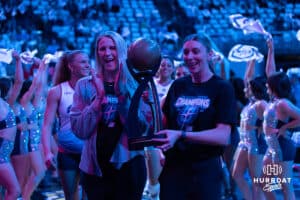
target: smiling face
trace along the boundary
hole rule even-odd
[[[109,37],[103,37],[98,41],[97,48],[97,53],[99,60],[100,65],[102,68],[104,72],[116,72],[118,69],[118,55],[116,46],[114,41]]]
[[[194,40],[189,40],[185,42],[183,46],[183,59],[190,72],[193,74],[201,73],[205,68],[209,68],[208,62],[210,58],[210,53],[204,45],[198,41]]]
[[[174,71],[174,66],[171,60],[167,58],[163,58],[160,64],[159,71],[159,75],[162,77],[168,78],[171,77],[171,76]]]
[[[70,63],[69,66],[72,73],[74,75],[79,78],[89,75],[91,71],[91,67],[90,67],[88,55],[81,53],[77,53],[79,54],[74,55],[74,57]]]
[[[186,76],[190,74],[189,69],[188,71],[187,67],[183,66],[179,66],[178,68],[177,66],[176,73],[176,78],[175,76],[176,79]]]

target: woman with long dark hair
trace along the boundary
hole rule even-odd
[[[21,105],[24,109],[26,114],[27,125],[27,129],[29,133],[28,144],[28,160],[29,164],[23,169],[27,174],[24,187],[22,189],[22,198],[26,200],[30,199],[32,194],[44,177],[46,169],[42,153],[41,138],[41,125],[40,120],[42,116],[43,110],[44,105],[43,98],[45,87],[44,82],[46,75],[47,69],[47,65],[45,64],[45,60],[41,60],[37,58],[34,58],[35,62],[39,64],[37,72],[32,81],[28,80],[24,81],[22,88],[19,95]]]
[[[266,145],[262,131],[262,126],[263,114],[264,110],[267,105],[268,96],[267,91],[265,84],[266,82],[266,78],[260,77],[253,78],[254,72],[255,62],[257,61],[253,60],[248,62],[245,74],[244,82],[245,88],[244,87],[245,97],[250,101],[242,110],[240,117],[240,141],[234,157],[235,159],[233,168],[232,175],[238,186],[241,191],[242,195],[244,199],[262,199],[262,192],[258,184],[252,184],[252,190],[248,182],[244,177],[246,170],[249,169],[250,176],[253,178],[257,178],[261,176],[261,172],[262,166],[263,156],[266,150]]]
[[[264,159],[264,170],[269,166],[274,167],[273,164],[282,169],[281,173],[275,174],[264,174],[264,178],[273,178],[277,177],[281,180],[285,178],[291,178],[293,175],[292,167],[296,151],[295,145],[291,138],[292,132],[288,129],[299,127],[300,125],[300,109],[294,105],[291,90],[291,83],[286,73],[282,72],[276,72],[275,65],[273,41],[271,37],[268,41],[269,50],[268,56],[272,57],[266,68],[266,73],[268,77],[267,82],[267,91],[270,97],[270,101],[264,113],[263,129],[268,147]],[[276,182],[272,184],[281,184],[277,189],[281,189],[285,200],[296,200],[292,181],[279,182],[281,183]],[[262,186],[268,199],[277,199],[272,189],[267,187],[266,183]]]

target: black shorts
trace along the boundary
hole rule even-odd
[[[68,153],[58,152],[57,161],[57,166],[59,170],[79,170],[79,165],[81,158],[81,154]]]
[[[288,139],[282,136],[281,135],[278,139],[279,143],[282,153],[282,157],[283,161],[293,161],[295,158],[296,152],[296,148],[294,142],[290,139]]]

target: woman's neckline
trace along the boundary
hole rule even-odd
[[[104,85],[105,84],[108,86],[114,86],[114,82],[112,82],[104,81]]]

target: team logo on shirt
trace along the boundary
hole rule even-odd
[[[196,118],[199,112],[204,112],[210,105],[210,100],[207,96],[189,97],[183,96],[185,97],[179,97],[176,102],[175,105],[178,111],[178,119],[177,117],[178,124],[183,125],[192,124],[193,122]]]
[[[114,122],[116,118],[117,114],[116,116],[118,102],[118,98],[115,96],[108,95],[107,98],[107,104],[103,105],[103,119],[105,123],[109,126],[110,126],[115,123]]]

